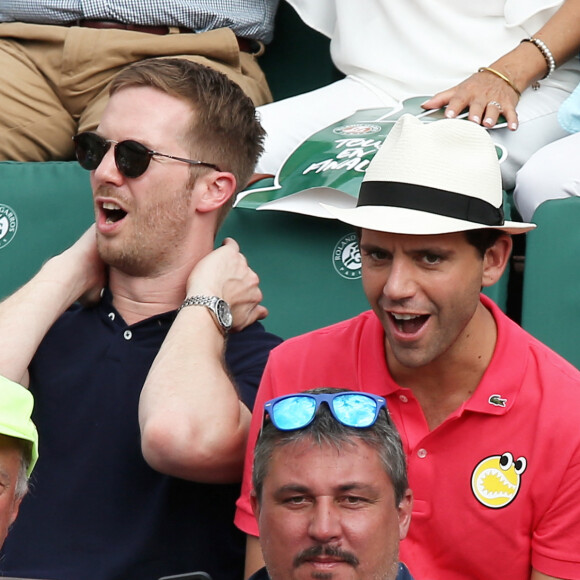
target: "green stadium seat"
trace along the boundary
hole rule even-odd
[[[580,262],[578,258],[580,251],[580,198],[568,198],[548,201],[540,205],[534,214],[532,221],[537,224],[537,228],[527,234],[522,301],[522,326],[533,335],[556,351],[580,369]]]
[[[75,162],[58,162],[36,163],[0,162],[0,299],[7,296],[33,276],[48,258],[61,252],[79,237],[94,220],[89,174]]]
[[[218,239],[229,236],[237,240],[251,267],[259,274],[264,298],[263,303],[271,311],[265,323],[267,329],[285,338],[300,334],[354,316],[369,307],[364,295],[360,278],[360,260],[356,236],[350,227],[339,222],[284,212],[259,211],[234,207],[219,233]]]
[[[267,77],[274,99],[278,100],[313,90],[326,85],[340,78],[341,74],[334,66],[331,60],[329,48],[330,42],[328,38],[306,26],[291,6],[282,0],[279,6],[276,17],[273,41],[267,46],[264,55],[260,57],[260,64]]]

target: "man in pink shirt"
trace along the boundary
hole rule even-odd
[[[509,319],[480,290],[498,281],[507,265],[512,247],[511,235],[529,231],[534,225],[507,221],[503,217],[501,177],[495,147],[483,128],[467,121],[447,120],[427,123],[405,115],[396,124],[366,172],[356,208],[342,209],[325,206],[336,218],[359,228],[364,290],[372,309],[350,320],[287,341],[271,353],[254,408],[261,409],[265,401],[284,394],[322,386],[365,391],[383,396],[404,443],[414,501],[412,521],[407,538],[401,542],[401,560],[407,562],[415,580],[508,578],[513,580],[580,577],[580,431],[577,424],[580,405],[580,372]],[[247,573],[260,567],[256,526],[249,503],[253,447],[262,417],[256,412],[251,428],[242,496],[238,502],[236,524],[249,535]]]

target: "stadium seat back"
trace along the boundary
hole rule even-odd
[[[522,303],[522,326],[533,335],[563,356],[580,369],[580,227],[580,198],[568,198],[548,201],[540,205],[534,214],[532,221],[537,224],[537,228],[527,234]]]

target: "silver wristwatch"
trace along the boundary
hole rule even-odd
[[[185,307],[190,306],[198,305],[207,307],[213,314],[217,324],[224,335],[232,328],[233,319],[229,305],[226,301],[216,296],[211,296],[198,295],[186,298],[179,308],[178,312]]]

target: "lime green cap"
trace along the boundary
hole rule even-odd
[[[4,377],[0,376],[0,434],[32,442],[32,451],[28,473],[30,475],[38,458],[38,434],[35,426],[31,419],[31,415],[34,403],[33,395],[24,387]]]

